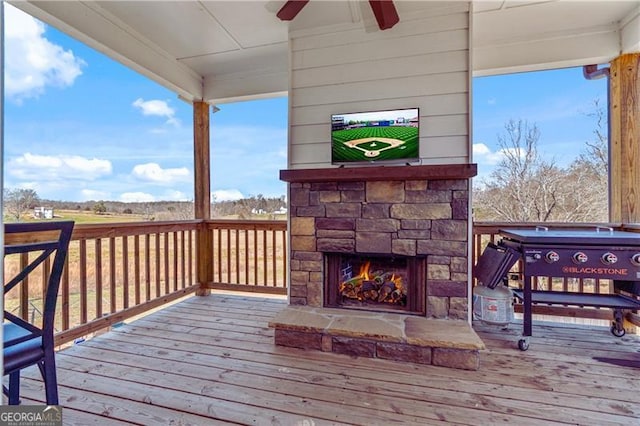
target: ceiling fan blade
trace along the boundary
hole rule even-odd
[[[378,23],[379,28],[383,30],[391,28],[397,23],[399,22],[399,16],[392,0],[369,0],[370,5],[373,12]]]
[[[295,18],[298,14],[308,2],[310,0],[288,0],[277,13],[276,16],[280,19],[284,21],[289,21]]]

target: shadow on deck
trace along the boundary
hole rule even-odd
[[[364,358],[274,346],[273,331],[267,327],[269,320],[287,304],[283,298],[217,293],[207,297],[192,297],[85,342],[59,352],[57,356],[60,398],[65,425],[110,424],[267,424],[298,425],[351,424],[373,425],[406,424],[494,424],[508,422],[519,425],[557,423],[584,424],[634,424],[640,417],[640,337],[631,335],[616,339],[606,328],[535,326],[530,350],[523,353],[515,348],[519,325],[507,330],[481,325],[475,327],[488,348],[481,352],[479,371],[471,371]],[[25,371],[22,388],[23,404],[42,404],[44,394],[37,369]]]

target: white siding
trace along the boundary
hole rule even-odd
[[[467,3],[452,3],[448,4],[424,2],[422,10],[409,16],[401,15],[400,22],[390,30],[365,30],[360,22],[351,27],[331,28],[321,31],[291,33],[290,82],[289,98],[290,103],[289,168],[307,168],[330,167],[331,137],[331,115],[352,112],[420,107],[420,155],[422,164],[468,163],[470,159],[469,144],[469,16]]]

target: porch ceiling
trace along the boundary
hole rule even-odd
[[[310,32],[326,26],[336,31],[359,26],[368,31],[379,31],[368,3],[361,1],[311,1],[291,23],[280,21],[275,15],[285,0],[258,0],[254,1],[82,1],[9,1],[15,6],[140,72],[190,100],[201,99],[214,103],[286,93],[288,86],[288,28],[298,33]],[[621,53],[640,50],[640,1],[506,1],[473,1],[472,41],[474,74],[481,75],[607,62]],[[401,22],[433,8],[455,7],[452,2],[411,1],[395,0]]]

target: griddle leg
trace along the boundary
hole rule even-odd
[[[614,321],[612,321],[611,330],[610,328],[611,333],[617,337],[623,337],[626,333],[623,324],[623,314],[622,309],[614,309]]]
[[[529,348],[529,337],[532,336],[532,277],[524,274],[523,281],[524,286],[523,293],[523,338],[518,341],[518,346],[520,350],[525,351]]]

